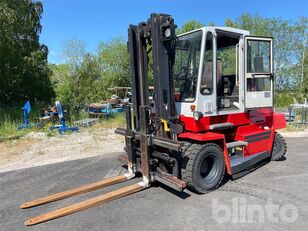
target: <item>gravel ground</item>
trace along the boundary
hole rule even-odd
[[[282,130],[283,131],[277,131],[279,132],[285,137],[307,137],[308,135],[308,129],[304,129],[303,131],[298,131],[290,132]]]
[[[16,140],[5,143],[0,143],[0,172],[4,172],[14,170],[60,162],[102,155],[106,153],[117,152],[123,151],[124,143],[123,137],[115,134],[113,129],[95,128],[97,129],[82,129],[81,132],[55,136],[51,137],[47,137],[45,133],[41,132],[31,132],[25,137],[19,140]]]

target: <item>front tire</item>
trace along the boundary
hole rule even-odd
[[[282,159],[285,155],[287,150],[287,144],[282,135],[276,132],[273,144],[271,160],[277,161]]]
[[[182,180],[186,181],[189,189],[198,193],[207,193],[219,187],[223,179],[225,172],[225,165],[223,152],[221,148],[217,144],[213,143],[208,143],[206,144],[193,144],[187,148],[184,154],[183,164],[182,169]]]

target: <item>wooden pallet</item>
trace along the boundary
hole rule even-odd
[[[74,122],[74,126],[83,127],[87,127],[91,126],[99,121],[99,119],[97,118],[88,118],[80,120]]]

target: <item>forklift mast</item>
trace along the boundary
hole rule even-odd
[[[151,14],[150,18],[146,22],[142,22],[137,25],[129,25],[128,34],[128,47],[130,59],[131,73],[133,108],[134,113],[133,118],[133,125],[130,105],[126,106],[126,129],[117,128],[116,133],[125,135],[126,145],[126,150],[128,154],[128,167],[131,172],[141,172],[145,182],[161,181],[172,186],[176,185],[180,190],[186,187],[186,183],[173,176],[172,178],[157,174],[155,160],[160,159],[166,159],[163,161],[172,162],[174,167],[174,173],[178,173],[178,165],[176,160],[165,155],[166,150],[179,152],[183,144],[173,139],[177,136],[172,136],[174,129],[169,129],[169,127],[177,127],[176,123],[171,122],[176,120],[175,115],[175,105],[173,81],[173,68],[175,57],[176,36],[175,33],[176,26],[173,19],[170,15],[162,14]],[[149,54],[153,54],[154,87],[155,116],[150,111],[148,76]],[[139,170],[137,166],[141,166]]]
[[[175,57],[175,51],[176,39],[175,30],[176,26],[173,19],[170,15],[160,14],[152,14],[148,21],[139,23],[138,26],[134,25],[130,25],[128,31],[128,47],[130,58],[132,90],[133,96],[134,120],[134,129],[145,132],[148,128],[148,124],[149,120],[148,115],[149,108],[148,77],[148,65],[149,59],[148,54],[152,53],[153,61],[154,83],[154,88],[155,116],[158,120],[156,126],[160,125],[161,121],[165,122],[174,119],[175,113],[174,88],[173,85],[173,68]],[[161,130],[158,135],[166,137]]]

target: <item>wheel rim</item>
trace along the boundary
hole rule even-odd
[[[199,171],[201,179],[206,183],[208,183],[212,181],[217,175],[219,170],[217,158],[214,154],[209,154],[204,157],[200,163]]]

